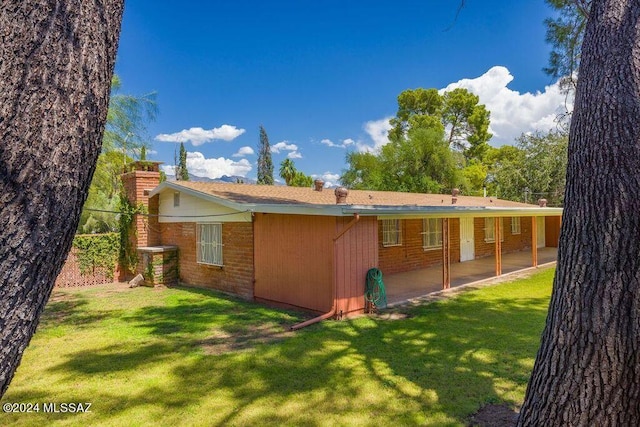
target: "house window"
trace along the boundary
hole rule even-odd
[[[197,224],[197,263],[221,266],[223,265],[222,223],[207,223],[205,224]]]
[[[495,226],[494,217],[485,218],[485,225],[484,229],[485,233],[485,242],[489,243],[490,242],[495,242]],[[504,233],[503,218],[500,218],[500,241],[504,241]]]
[[[438,248],[442,247],[442,218],[429,218],[427,219],[423,219],[423,249],[429,249]]]
[[[173,203],[174,207],[179,207],[180,205],[180,192],[174,192],[173,199]]]
[[[512,217],[511,220],[511,231],[512,235],[522,234],[521,233],[521,218],[519,217]]]
[[[382,220],[383,230],[383,246],[398,246],[402,245],[401,220],[397,219],[393,219],[389,220]]]

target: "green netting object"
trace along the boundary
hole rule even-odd
[[[387,305],[387,299],[384,284],[382,278],[382,272],[376,268],[372,268],[368,270],[366,278],[365,297],[366,301],[373,304],[377,308],[385,308]]]

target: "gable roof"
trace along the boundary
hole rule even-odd
[[[491,216],[500,213],[505,217],[507,212],[524,211],[519,215],[557,215],[562,212],[562,208],[542,208],[534,205],[504,200],[493,197],[457,196],[457,202],[452,204],[452,195],[360,190],[349,190],[345,204],[337,204],[333,189],[315,190],[309,187],[297,187],[264,185],[178,181],[166,181],[156,188],[150,196],[157,194],[168,188],[184,192],[240,211],[335,215],[339,216],[357,213],[375,215],[392,215],[405,216],[412,213],[423,217],[425,213],[458,215],[464,212],[473,211],[477,214],[481,211],[487,211],[486,215],[475,216]]]

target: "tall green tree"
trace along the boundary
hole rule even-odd
[[[313,184],[313,179],[312,177],[307,175],[300,171],[296,171],[295,175],[294,176],[291,181],[291,186],[294,187],[311,187]]]
[[[181,142],[180,145],[178,158],[178,162],[175,168],[175,172],[176,180],[185,181],[189,181],[189,174],[187,164],[187,152],[184,146],[184,142]]]
[[[592,0],[581,52],[575,103],[569,136],[567,178],[556,274],[546,324],[518,422],[520,426],[588,425],[593,426],[635,426],[640,418],[640,350],[640,238],[640,178],[640,55],[640,3],[636,0]]]
[[[111,85],[111,95],[109,103],[109,107],[103,140],[102,152],[119,151],[130,157],[129,153],[138,152],[148,139],[146,133],[146,123],[155,120],[157,113],[156,93],[152,92],[138,96],[134,95],[121,93],[122,83],[118,75],[113,74]]]
[[[78,233],[100,233],[118,230],[118,218],[112,212],[118,211],[121,184],[120,176],[124,170],[125,165],[134,161],[130,153],[139,152],[142,161],[143,149],[146,157],[146,124],[155,119],[157,111],[156,96],[154,92],[140,96],[121,94],[121,79],[115,74],[111,81],[111,94],[101,153],[98,159],[86,202],[83,208],[78,228]]]
[[[411,129],[441,129],[447,133],[447,140],[451,148],[462,152],[467,160],[476,160],[481,161],[489,146],[488,141],[492,136],[488,131],[490,120],[490,115],[485,106],[479,103],[479,98],[465,89],[458,88],[440,95],[436,89],[429,89],[417,88],[403,91],[398,97],[398,110],[395,117],[390,120],[391,128],[389,135],[390,141],[399,141],[404,138]]]
[[[473,160],[482,161],[483,157],[489,146],[488,141],[492,136],[488,131],[490,120],[490,114],[484,105],[479,104],[479,97],[462,88],[457,88],[442,95],[443,103],[441,114],[442,122],[447,129],[449,146],[463,152],[467,160]]]
[[[504,199],[533,203],[540,198],[546,198],[550,206],[563,206],[567,161],[567,153],[568,135],[560,131],[553,131],[546,133],[537,132],[532,134],[523,134],[518,138],[516,147],[505,146],[488,154],[487,159],[492,159],[490,178],[493,193]]]
[[[407,137],[393,141],[383,146],[379,154],[365,153],[351,153],[347,155],[348,168],[341,177],[341,183],[349,188],[428,193],[437,193],[446,192],[457,186],[461,178],[458,173],[455,161],[441,127],[437,126],[433,128],[416,128],[409,131]]]
[[[345,161],[349,167],[343,173],[340,178],[340,182],[346,187],[354,189],[379,189],[383,187],[383,167],[380,156],[369,152],[358,152],[355,151],[347,153]]]
[[[257,173],[257,184],[270,185],[274,185],[273,169],[273,165],[270,146],[268,136],[262,124],[259,129],[260,140],[258,148]]]
[[[547,4],[557,11],[558,17],[545,19],[547,41],[553,47],[549,57],[549,65],[543,70],[552,77],[559,78],[562,89],[568,92],[574,92],[576,87],[576,75],[579,67],[582,42],[589,8],[591,0],[546,0]]]
[[[280,177],[285,180],[287,186],[290,186],[293,179],[298,171],[296,170],[294,162],[288,158],[281,162],[279,172]]]
[[[3,33],[0,53],[0,189],[0,296],[0,397],[5,393],[25,350],[35,331],[44,308],[70,249],[100,152],[109,103],[110,87],[118,44],[123,7],[123,0],[84,1],[74,0],[52,2],[32,0],[3,0],[0,10],[0,27]]]

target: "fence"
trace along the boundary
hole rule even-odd
[[[119,233],[107,233],[106,234],[80,235],[75,236],[72,248],[54,285],[59,288],[70,287],[87,286],[115,282],[120,274],[118,266],[119,242]]]

